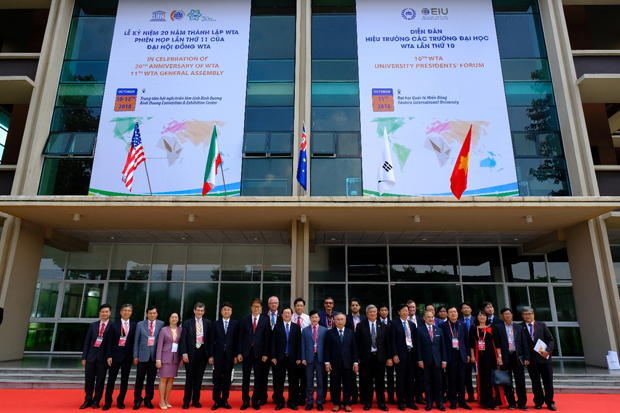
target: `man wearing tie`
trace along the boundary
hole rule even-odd
[[[467,405],[465,398],[465,372],[470,360],[469,353],[469,339],[468,330],[463,322],[458,319],[458,312],[456,306],[450,306],[447,308],[448,320],[439,326],[443,331],[447,354],[447,375],[448,381],[447,385],[450,403],[450,408],[453,410],[457,408],[457,402],[459,407],[471,410],[471,407]]]
[[[147,308],[147,320],[140,321],[136,326],[136,332],[133,351],[134,363],[137,367],[136,379],[134,391],[134,410],[138,410],[143,400],[146,408],[153,409],[152,400],[154,396],[154,384],[157,372],[156,363],[156,356],[157,340],[161,329],[164,325],[163,321],[157,320],[158,314],[157,306],[151,306]],[[145,375],[146,377],[146,387],[143,399],[142,392]]]
[[[99,308],[99,314],[100,320],[92,323],[89,327],[84,344],[82,355],[82,364],[85,368],[85,397],[84,402],[80,407],[81,410],[89,407],[98,408],[101,399],[103,395],[104,383],[108,365],[107,366],[106,354],[105,350],[109,339],[111,328],[109,320],[111,313],[111,306],[108,304],[102,304]]]
[[[434,400],[438,410],[444,411],[442,392],[442,370],[446,368],[447,362],[447,352],[442,330],[434,325],[434,312],[427,310],[424,314],[425,325],[418,329],[418,347],[417,352],[418,360],[418,364],[424,371],[424,385],[427,405],[425,410],[430,411]]]
[[[492,326],[495,324],[501,324],[502,322],[501,318],[494,315],[494,307],[492,303],[488,301],[486,301],[482,303],[482,307],[487,315],[488,317],[488,324]]]
[[[220,407],[227,409],[232,409],[228,402],[230,389],[232,372],[234,365],[238,362],[237,358],[238,342],[238,321],[231,319],[232,311],[232,303],[226,302],[220,307],[221,318],[213,323],[213,336],[209,343],[209,355],[210,353],[209,364],[214,365],[213,374],[213,389],[212,396],[214,403],[212,410],[216,410]]]
[[[472,372],[475,361],[470,358],[470,362],[467,364],[465,372],[465,386],[468,396],[467,401],[474,402],[474,396],[472,376]],[[474,324],[475,323],[471,315],[472,311],[471,303],[467,302],[463,302],[460,307],[463,317],[459,320],[464,323],[467,328],[468,333],[470,328]]]
[[[395,405],[396,403],[394,396],[395,392],[394,383],[394,366],[393,363],[390,367],[386,365],[386,373],[387,403]],[[379,312],[379,316],[378,320],[382,323],[388,327],[388,333],[391,342],[392,332],[392,320],[389,319],[389,308],[387,303],[381,303],[378,310]]]
[[[275,326],[272,333],[271,348],[271,360],[274,365],[274,401],[276,404],[276,410],[281,410],[284,406],[284,398],[283,394],[286,375],[288,374],[289,389],[287,406],[293,410],[297,410],[297,398],[298,394],[296,377],[297,371],[297,365],[301,363],[301,328],[296,324],[292,322],[292,311],[289,307],[282,310],[282,321]]]
[[[527,367],[532,384],[532,389],[534,396],[535,409],[541,410],[543,403],[547,404],[548,409],[552,411],[556,411],[554,400],[553,376],[552,361],[552,355],[555,345],[554,339],[545,323],[541,321],[535,321],[534,311],[532,307],[523,307],[522,312],[522,317],[524,321],[522,325],[526,333],[526,339],[530,356],[530,363]],[[546,350],[541,350],[540,353],[535,350],[535,346],[539,339],[547,346]],[[544,393],[541,384],[541,378],[544,388]]]
[[[414,388],[415,398],[415,402],[421,404],[425,404],[422,396],[423,388],[423,370],[419,368],[417,362],[414,362],[414,369],[415,381]],[[412,300],[407,301],[408,312],[408,320],[414,324],[413,336],[417,336],[417,329],[424,325],[424,321],[422,317],[416,314],[417,308],[416,303]],[[416,358],[414,354],[413,358]]]
[[[136,327],[137,323],[130,320],[133,308],[131,304],[124,304],[120,309],[121,320],[117,321],[111,325],[110,339],[106,347],[106,353],[107,363],[110,368],[107,386],[106,387],[104,410],[109,410],[112,403],[115,383],[119,370],[121,371],[121,378],[120,391],[117,400],[117,406],[120,410],[124,408],[124,401],[127,390],[130,371],[133,359],[133,351]]]
[[[269,318],[261,313],[263,308],[261,299],[256,298],[252,300],[251,309],[252,314],[245,317],[240,321],[239,329],[238,360],[243,363],[242,367],[243,371],[242,388],[242,405],[240,410],[245,410],[249,407],[250,401],[250,397],[249,393],[252,370],[254,371],[254,389],[251,400],[254,410],[260,410],[259,400],[259,390],[261,387],[261,365],[267,362],[270,345],[270,337],[271,331]]]
[[[345,328],[346,318],[344,314],[340,313],[334,317],[335,328],[328,331],[326,335],[324,352],[325,360],[325,368],[326,372],[331,372],[331,399],[334,405],[332,411],[338,412],[344,402],[344,409],[347,413],[352,411],[351,402],[351,378],[354,372],[358,372],[358,359],[357,348],[353,331],[349,329]]]
[[[373,398],[373,388],[376,395],[378,408],[383,411],[389,411],[385,404],[385,369],[386,365],[392,366],[392,353],[389,338],[389,334],[387,326],[377,320],[377,307],[371,304],[366,307],[366,319],[358,324],[355,335],[360,365],[360,380],[361,400],[364,405],[364,410],[370,410]]]
[[[306,369],[306,391],[307,403],[305,409],[307,411],[312,410],[314,399],[314,380],[315,374],[317,383],[316,399],[318,411],[324,411],[323,405],[324,399],[323,393],[324,381],[324,341],[327,331],[326,327],[319,325],[320,318],[317,310],[310,311],[311,326],[302,330],[302,364]]]
[[[357,298],[352,298],[350,301],[350,311],[346,318],[345,328],[351,329],[355,332],[358,324],[361,322],[366,321],[366,316],[360,314],[361,308],[361,301]],[[357,383],[357,374],[353,374],[351,386],[352,386],[352,397],[351,404],[354,405],[358,403],[359,393]]]
[[[205,305],[198,301],[194,306],[194,312],[195,316],[187,320],[183,323],[183,332],[181,342],[181,352],[186,372],[186,380],[184,390],[183,405],[183,409],[188,409],[191,400],[192,405],[198,408],[202,407],[200,400],[200,395],[204,373],[209,356],[209,348],[212,337],[212,324],[210,320],[203,318],[205,310]]]
[[[412,322],[408,320],[410,308],[408,304],[402,303],[396,308],[400,317],[392,323],[391,340],[393,358],[396,374],[396,392],[398,409],[404,411],[406,405],[415,411],[419,409],[414,403],[414,388],[416,379],[413,366],[417,364],[416,360],[417,340],[417,330]]]
[[[293,308],[294,312],[293,317],[293,322],[299,326],[301,330],[310,325],[310,320],[308,315],[304,313],[305,309],[305,301],[302,297],[295,299]],[[298,390],[297,399],[297,406],[304,406],[306,403],[306,380],[305,367],[301,362],[297,367],[297,386]]]
[[[274,383],[275,375],[275,370],[272,366],[272,362],[268,362],[261,365],[262,370],[261,371],[262,376],[261,379],[261,386],[259,394],[259,403],[261,406],[267,403],[268,397],[268,381],[270,368],[272,371],[272,383]],[[270,321],[270,330],[273,331],[277,323],[282,322],[282,317],[278,310],[279,304],[279,299],[275,295],[268,298],[268,312],[266,314]],[[269,353],[270,345],[269,343],[267,353]],[[272,393],[272,401],[274,401]],[[271,339],[271,334],[269,336]]]

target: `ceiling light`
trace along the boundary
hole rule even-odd
[[[531,215],[527,215],[525,218],[527,224],[529,224],[533,223],[533,219]]]
[[[75,222],[79,222],[80,220],[81,215],[79,213],[75,213],[73,217],[73,221]]]
[[[414,218],[414,223],[419,223],[421,222],[420,215],[416,215],[412,218]]]
[[[183,240],[187,240],[187,238],[186,237],[182,237],[179,239]]]
[[[116,238],[114,236],[110,236],[109,238],[110,240],[114,240]]]

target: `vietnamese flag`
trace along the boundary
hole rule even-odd
[[[451,182],[451,191],[457,199],[460,199],[467,186],[468,170],[470,150],[472,129],[473,125],[471,125],[469,131],[461,149],[450,180]]]

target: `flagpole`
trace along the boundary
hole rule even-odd
[[[225,181],[223,168],[223,164],[221,162],[220,166],[222,174],[222,178],[225,192],[225,196],[227,196],[227,193]]]
[[[146,160],[146,158],[144,158],[145,171],[146,171],[147,180],[149,187],[150,194],[152,197],[152,190],[150,182]]]

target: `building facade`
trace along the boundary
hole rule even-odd
[[[357,5],[354,0],[239,0],[250,9],[239,187],[230,186],[228,196],[93,196],[91,180],[104,101],[105,82],[116,68],[110,62],[119,0],[26,0],[2,2],[0,44],[0,139],[3,152],[0,167],[0,210],[4,218],[0,248],[0,305],[5,311],[0,337],[0,360],[20,359],[25,352],[69,354],[80,350],[88,324],[97,318],[97,305],[110,303],[116,315],[123,303],[132,302],[136,321],[143,319],[148,305],[158,305],[162,317],[173,309],[188,318],[196,301],[207,304],[206,316],[214,320],[223,301],[234,303],[234,318],[247,315],[252,297],[278,296],[282,307],[303,296],[309,309],[321,309],[323,297],[333,296],[338,311],[347,311],[349,299],[359,297],[364,305],[386,303],[391,307],[409,299],[436,305],[493,302],[497,311],[511,306],[518,320],[520,306],[534,306],[537,318],[548,323],[558,343],[558,356],[605,367],[607,350],[618,351],[620,337],[620,240],[618,134],[620,127],[620,33],[613,19],[620,16],[620,1],[536,0],[471,0],[492,6],[517,183],[514,196],[414,196],[375,196],[364,189],[362,112],[366,103],[361,90]],[[307,154],[309,168],[307,192],[296,182],[303,123],[309,136]],[[155,1],[152,19],[189,17],[161,12]],[[215,2],[197,1],[204,13]]]

